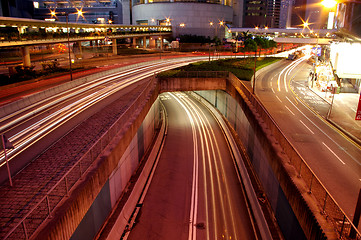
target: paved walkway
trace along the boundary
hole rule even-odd
[[[317,88],[310,88],[311,90],[330,105],[330,107],[332,103],[332,108],[330,108],[329,114],[327,117],[327,119],[342,131],[348,135],[354,140],[361,146],[361,120],[355,120],[360,94],[354,93],[346,93],[332,94],[329,92],[326,93],[321,91]],[[333,95],[334,99],[332,101]]]

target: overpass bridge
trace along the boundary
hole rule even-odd
[[[141,45],[144,48],[156,48],[157,44],[162,50],[163,46],[163,38],[171,36],[173,27],[169,26],[151,25],[153,26],[132,25],[100,24],[68,23],[61,22],[6,17],[0,17],[0,48],[11,47],[21,47],[21,51],[23,59],[23,66],[31,66],[29,46],[63,43],[67,43],[69,47],[73,43],[77,43],[78,51],[82,55],[82,47],[81,42],[88,42],[100,40],[110,42],[115,56],[118,52],[117,39],[131,39],[131,46]]]
[[[262,183],[270,187],[267,196],[275,207],[274,211],[278,221],[283,223],[287,233],[291,236],[301,229],[308,239],[336,239],[338,235],[347,236],[350,230],[351,223],[333,201],[325,189],[316,189],[326,199],[318,201],[309,191],[309,185],[319,186],[317,178],[304,179],[297,173],[302,170],[303,175],[308,176],[312,173],[278,128],[250,90],[231,74],[223,73],[212,73],[208,75],[202,75],[197,73],[184,78],[166,79],[151,79],[144,90],[123,115],[118,119],[116,124],[94,144],[94,149],[90,150],[67,172],[71,175],[62,177],[58,184],[51,189],[31,211],[13,225],[9,232],[8,239],[24,239],[28,236],[38,237],[42,239],[69,239],[76,230],[81,227],[88,231],[98,219],[92,219],[100,212],[111,210],[115,203],[103,202],[98,199],[106,199],[122,195],[119,189],[126,191],[134,164],[140,156],[126,149],[142,149],[139,144],[144,147],[149,145],[149,135],[154,134],[156,123],[160,121],[158,95],[163,92],[176,91],[195,91],[217,107],[236,129],[241,141],[245,144],[244,153],[249,156],[254,168],[258,175],[262,175]],[[110,229],[109,236],[120,236],[127,225],[127,220],[132,213],[142,187],[141,183],[133,188],[131,200],[127,203]],[[15,105],[19,107],[32,101],[29,99],[25,99]],[[73,87],[76,81],[63,87],[59,91]],[[80,171],[79,175],[74,184],[74,175]],[[146,173],[138,178],[144,181]],[[89,225],[81,224],[84,218]],[[41,98],[40,94],[31,98],[37,99]],[[144,140],[145,136],[148,136],[148,141]],[[40,214],[44,218],[39,220]],[[276,206],[285,206],[280,209]],[[58,204],[54,206],[55,199]],[[147,142],[146,146],[141,144]]]
[[[289,43],[306,45],[327,45],[336,39],[335,33],[338,32],[334,29],[316,29],[312,30],[309,28],[289,28],[285,29],[275,28],[259,28],[228,28],[228,35],[233,38],[243,33],[247,32],[253,35],[267,36],[272,38],[276,42],[280,44],[285,44]]]
[[[20,47],[23,59],[23,66],[31,66],[31,62],[29,48],[31,46],[62,43],[67,43],[69,47],[72,43],[77,43],[78,52],[82,55],[82,47],[81,42],[90,42],[99,40],[111,42],[113,54],[117,54],[117,39],[130,39],[133,47],[138,45],[144,48],[155,48],[159,45],[160,50],[163,48],[163,39],[172,35],[172,26],[156,25],[133,25],[99,24],[71,23],[52,21],[48,21],[28,19],[4,17],[0,17],[0,48],[11,47]],[[336,38],[334,34],[337,30],[319,29],[312,30],[308,28],[283,29],[269,28],[228,28],[225,38],[233,38],[243,32],[248,32],[255,35],[267,36],[272,38],[281,45],[281,51],[283,51],[283,45],[291,43],[296,44],[312,44],[327,45]]]

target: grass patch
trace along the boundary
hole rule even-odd
[[[253,75],[254,62],[254,58],[245,58],[237,59],[223,59],[209,62],[207,61],[193,63],[179,68],[162,72],[157,75],[160,77],[179,77],[184,76],[183,72],[188,71],[226,71],[231,72],[240,79],[250,81]],[[265,58],[257,58],[256,66],[258,70],[282,59],[282,58],[269,57]]]

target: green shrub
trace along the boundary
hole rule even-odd
[[[240,79],[245,80],[251,80],[254,72],[253,67],[254,69],[254,58],[245,58],[239,59],[224,59],[213,61],[205,61],[193,63],[176,69],[166,71],[158,74],[158,77],[164,78],[171,77],[185,77],[187,74],[181,74],[190,71],[226,71],[231,72]],[[282,58],[275,58],[271,57],[269,58],[257,59],[256,65],[258,70],[268,65],[281,59]]]

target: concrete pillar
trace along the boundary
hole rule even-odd
[[[82,48],[81,41],[78,41],[77,43],[79,50],[79,54],[80,58],[83,58],[83,53]]]
[[[30,55],[29,50],[29,46],[23,46],[25,47],[21,47],[22,58],[23,62],[23,66],[25,66],[30,67],[31,65]]]
[[[118,54],[117,47],[117,43],[115,38],[113,39],[112,40],[112,44],[113,54],[116,55]]]
[[[138,38],[134,37],[132,39],[132,48],[136,48],[136,45],[137,39]]]
[[[282,42],[281,47],[281,51],[284,51],[284,44]]]
[[[160,42],[160,49],[163,50],[163,37],[161,37],[159,38]]]
[[[152,36],[149,40],[149,48],[151,48],[151,49],[156,47],[156,39],[153,37]]]
[[[144,35],[143,40],[143,49],[146,49],[147,45],[146,44],[146,39],[147,39]]]

